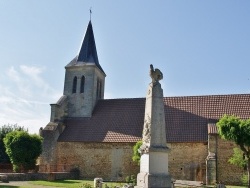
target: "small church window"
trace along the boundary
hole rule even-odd
[[[73,80],[73,82],[72,93],[76,93],[77,85],[77,77],[75,76]]]
[[[98,97],[99,93],[99,83],[100,85],[99,81],[99,77],[97,80],[97,84],[96,88],[97,88],[96,93],[96,97],[98,100],[99,95]]]
[[[80,93],[84,93],[85,79],[84,75],[83,77],[82,75],[81,82]]]
[[[99,87],[99,98],[101,98],[102,90],[102,82],[100,80]]]

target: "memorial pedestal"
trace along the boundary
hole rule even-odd
[[[171,177],[168,171],[168,155],[169,149],[166,144],[165,116],[163,98],[163,91],[160,84],[156,78],[162,78],[163,76],[159,69],[154,70],[151,64],[151,70],[150,74],[152,78],[152,83],[149,84],[149,86],[146,98],[145,113],[144,119],[143,138],[143,143],[139,150],[141,154],[140,165],[140,172],[137,176],[137,184],[136,188],[155,188],[159,187],[164,188],[168,188],[172,187],[171,181]]]

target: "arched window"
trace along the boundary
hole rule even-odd
[[[99,98],[101,98],[102,90],[102,83],[100,79],[99,90]]]
[[[97,88],[96,93],[96,97],[98,100],[99,94],[99,77],[97,80],[96,90]]]
[[[80,93],[84,93],[85,79],[85,77],[83,75],[81,78],[81,82]]]
[[[77,85],[77,77],[75,76],[73,80],[73,82],[72,93],[76,93]]]

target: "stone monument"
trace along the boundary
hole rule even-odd
[[[154,188],[158,187],[169,188],[171,187],[171,177],[168,171],[168,155],[169,149],[166,144],[165,116],[164,110],[163,95],[163,91],[159,82],[159,80],[163,79],[163,75],[159,69],[154,69],[152,64],[150,67],[150,74],[152,81],[149,86],[146,98],[145,112],[143,134],[143,143],[139,150],[141,154],[140,165],[140,172],[137,176],[137,184],[136,188]]]

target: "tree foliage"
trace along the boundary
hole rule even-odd
[[[15,172],[19,172],[21,170],[27,171],[28,170],[33,169],[35,168],[36,160],[41,153],[42,151],[42,138],[39,136],[35,134],[32,135],[24,131],[14,131],[9,133],[8,133],[4,139],[4,143],[6,148],[6,152],[8,155],[12,164],[13,164],[13,169]]]
[[[250,119],[246,120],[243,120],[235,116],[224,115],[219,121],[217,124],[218,130],[219,135],[224,139],[232,141],[236,143],[239,147],[243,154],[241,158],[247,161],[248,179],[248,187],[250,188],[250,139]],[[231,161],[231,162],[237,164],[237,162],[236,158],[232,160]]]
[[[238,148],[234,148],[233,150],[234,152],[231,158],[229,159],[229,163],[240,167],[245,168],[247,165],[247,160],[245,158],[242,150]]]
[[[29,131],[22,126],[18,126],[17,124],[12,125],[10,124],[6,125],[2,125],[4,126],[0,127],[0,163],[10,163],[10,160],[6,152],[6,148],[5,148],[3,140],[8,133],[14,131],[24,131],[28,132]]]
[[[140,155],[139,151],[138,151],[142,144],[142,141],[139,141],[134,145],[133,150],[133,155],[132,160],[138,164],[139,166],[140,164]]]

